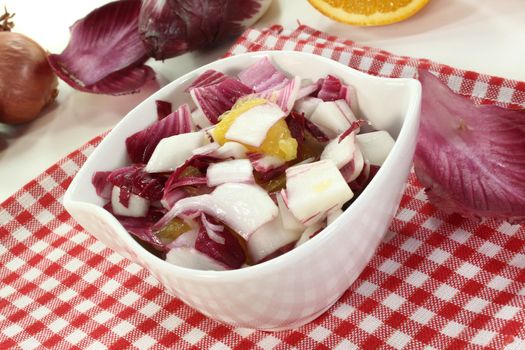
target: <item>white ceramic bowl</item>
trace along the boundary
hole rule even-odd
[[[249,53],[219,60],[185,75],[166,86],[137,106],[108,134],[79,171],[65,194],[64,205],[73,217],[87,230],[112,249],[149,270],[171,293],[209,317],[235,326],[271,330],[291,329],[307,323],[320,315],[338,300],[368,263],[393,217],[397,209],[412,162],[418,128],[421,92],[419,81],[410,79],[389,79],[370,76],[323,57],[306,53],[273,51]],[[91,182],[92,174],[97,171],[114,169],[127,163],[125,143],[126,137],[144,128],[156,119],[155,99],[170,100],[175,106],[190,98],[183,91],[196,76],[211,68],[227,73],[236,73],[264,56],[268,56],[282,69],[290,74],[314,80],[332,74],[355,86],[361,115],[369,120],[379,129],[386,129],[397,139],[395,145],[385,163],[367,188],[339,218],[318,235],[298,248],[268,262],[243,269],[227,271],[201,271],[175,266],[152,255],[136,242],[112,215],[102,208],[103,200],[97,196]]]

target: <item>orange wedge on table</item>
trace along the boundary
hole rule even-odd
[[[429,0],[308,0],[312,6],[325,15],[339,22],[355,25],[371,26],[376,25],[383,25],[398,22],[412,16],[427,4]]]

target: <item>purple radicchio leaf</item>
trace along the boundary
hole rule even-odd
[[[195,249],[224,264],[231,268],[240,268],[246,260],[246,256],[241,245],[236,237],[218,221],[211,216],[202,213],[199,224],[199,230],[195,244]]]
[[[366,188],[366,187],[375,176],[380,168],[380,166],[372,164],[365,162],[363,169],[359,175],[356,179],[349,183],[350,188],[355,194],[360,195],[358,194]],[[356,196],[352,199],[355,200]]]
[[[109,182],[108,177],[111,171],[98,171],[93,174],[92,179],[92,183],[95,188],[97,195],[104,199],[111,199],[112,184]]]
[[[316,96],[324,101],[334,101],[342,99],[353,109],[355,108],[356,100],[355,91],[353,87],[354,86],[346,85],[338,78],[329,74],[327,77],[318,81],[319,90]]]
[[[158,257],[164,258],[164,254],[167,249],[166,245],[163,243],[152,229],[153,225],[164,215],[164,211],[157,208],[150,208],[146,216],[144,217],[130,217],[118,215],[112,212],[111,203],[108,203],[104,208],[110,212],[128,232],[140,242],[143,247]]]
[[[318,158],[324,148],[323,144],[329,141],[329,137],[313,123],[307,119],[303,113],[299,113],[293,110],[285,119],[285,120],[292,136],[298,142],[297,154],[298,158],[303,160],[315,155],[310,153],[312,149],[316,149],[318,151],[315,157]]]
[[[271,90],[275,90],[283,88],[288,84],[290,79],[282,72],[275,67],[268,57],[264,57],[242,71],[238,74],[239,80],[244,84],[252,88],[256,93]]]
[[[219,161],[219,159],[203,155],[194,155],[182,165],[175,170],[169,177],[166,182],[164,187],[162,201],[166,208],[170,208],[179,200],[188,196],[189,195],[198,195],[212,192],[213,188],[207,186],[206,171],[209,164]],[[193,167],[196,170],[200,171],[200,176],[185,176],[184,173],[189,167]]]
[[[252,164],[254,171],[254,173],[259,181],[267,182],[283,174],[288,166],[285,162],[279,159],[272,156],[267,156],[261,153],[253,152],[248,152],[246,155]]]
[[[220,116],[234,105],[239,98],[248,95],[252,93],[252,89],[234,78],[228,77],[211,85],[200,86],[190,90],[191,97],[195,103],[201,110],[211,124],[216,124]]]
[[[186,52],[207,47],[240,34],[245,26],[251,25],[262,13],[268,5],[268,0],[143,0],[139,20],[139,31],[148,49],[150,55],[156,59],[161,60],[176,56]]]
[[[183,104],[174,112],[144,129],[128,137],[125,142],[128,154],[133,163],[147,163],[159,142],[164,138],[179,134],[187,133],[192,131],[193,127],[190,110],[188,104]]]
[[[171,102],[166,101],[162,100],[156,100],[155,103],[156,104],[157,116],[158,120],[161,120],[172,113],[172,106]]]
[[[51,66],[59,77],[75,89],[86,92],[116,95],[137,92],[145,83],[154,78],[154,71],[143,63],[148,59],[147,52],[138,32],[138,18],[141,5],[141,0],[122,0],[109,3],[94,10],[84,18],[74,23],[70,29],[71,37],[69,44],[61,54],[51,54],[48,59]]]
[[[420,70],[419,76],[423,89],[420,132],[414,161],[416,173],[420,181],[426,188],[426,192],[431,202],[448,212],[456,212],[464,216],[473,218],[490,217],[509,220],[514,223],[525,221],[525,116],[524,110],[511,110],[492,105],[476,105],[470,100],[453,92],[430,73]]]
[[[300,87],[301,82],[300,78],[296,76],[294,79],[289,79],[284,87],[279,88],[274,90],[272,89],[257,93],[255,96],[265,99],[274,103],[278,105],[286,115],[289,114],[292,109],[297,98]]]
[[[367,123],[367,121],[362,119],[354,121],[353,121],[348,129],[346,130],[339,136],[338,143],[340,143],[353,132],[359,129],[362,125],[366,125]]]
[[[224,73],[211,69],[209,69],[200,75],[193,81],[191,85],[184,90],[187,92],[194,88],[212,85],[216,84],[228,78]]]
[[[120,188],[120,201],[123,205],[127,206],[129,202],[129,198],[132,193],[141,197],[152,201],[156,201],[162,198],[166,178],[162,175],[146,173],[142,165],[131,165],[114,170],[108,175],[107,179],[112,185]]]
[[[319,142],[325,143],[329,141],[329,137],[314,124],[305,117],[304,113],[300,113],[292,111],[288,117],[285,120],[292,134],[292,136],[300,142],[304,141],[305,137],[305,132],[308,132],[315,139]]]
[[[188,194],[185,190],[180,188],[176,188],[172,190],[167,192],[164,192],[163,196],[161,200],[161,203],[163,207],[169,210],[181,199],[185,198],[189,195]]]

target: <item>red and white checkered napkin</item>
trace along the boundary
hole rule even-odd
[[[74,174],[102,137],[98,137],[74,152],[31,182],[0,206],[0,347],[101,349],[146,348],[281,349],[289,348],[320,349],[382,348],[435,349],[456,348],[525,349],[525,227],[490,221],[480,224],[442,213],[427,202],[421,188],[413,175],[409,180],[399,211],[372,261],[353,285],[331,309],[312,323],[293,331],[268,333],[246,329],[234,329],[207,318],[167,293],[145,270],[108,249],[76,224],[62,206],[61,199]],[[297,50],[317,53],[334,59],[366,72],[388,76],[413,76],[416,69],[430,69],[455,90],[488,103],[517,107],[525,106],[525,83],[517,82],[463,71],[425,60],[397,56],[323,34],[304,25],[293,31],[284,31],[279,26],[263,30],[248,30],[228,54],[267,49]]]

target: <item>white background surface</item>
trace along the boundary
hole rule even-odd
[[[525,0],[433,0],[420,12],[406,21],[383,27],[353,27],[337,23],[325,17],[312,8],[306,0],[274,0],[266,15],[255,25],[261,27],[277,23],[287,28],[295,28],[298,21],[323,31],[349,39],[365,45],[377,47],[397,54],[427,58],[457,67],[503,77],[525,81]],[[13,128],[0,124],[0,202],[6,199],[21,187],[61,158],[91,139],[116,124],[124,115],[149,94],[153,92],[155,87],[151,86],[138,95],[115,97],[94,95],[78,92],[61,82],[59,86],[60,93],[56,104],[35,121],[25,126]],[[33,38],[49,51],[55,53],[61,52],[68,42],[69,34],[68,27],[76,20],[108,1],[100,0],[81,1],[59,0],[46,1],[34,0],[4,0],[0,5],[5,4],[10,12],[16,12],[14,30]],[[149,63],[167,82],[197,67],[222,56],[228,48],[228,43],[210,52],[188,54],[162,62]]]

